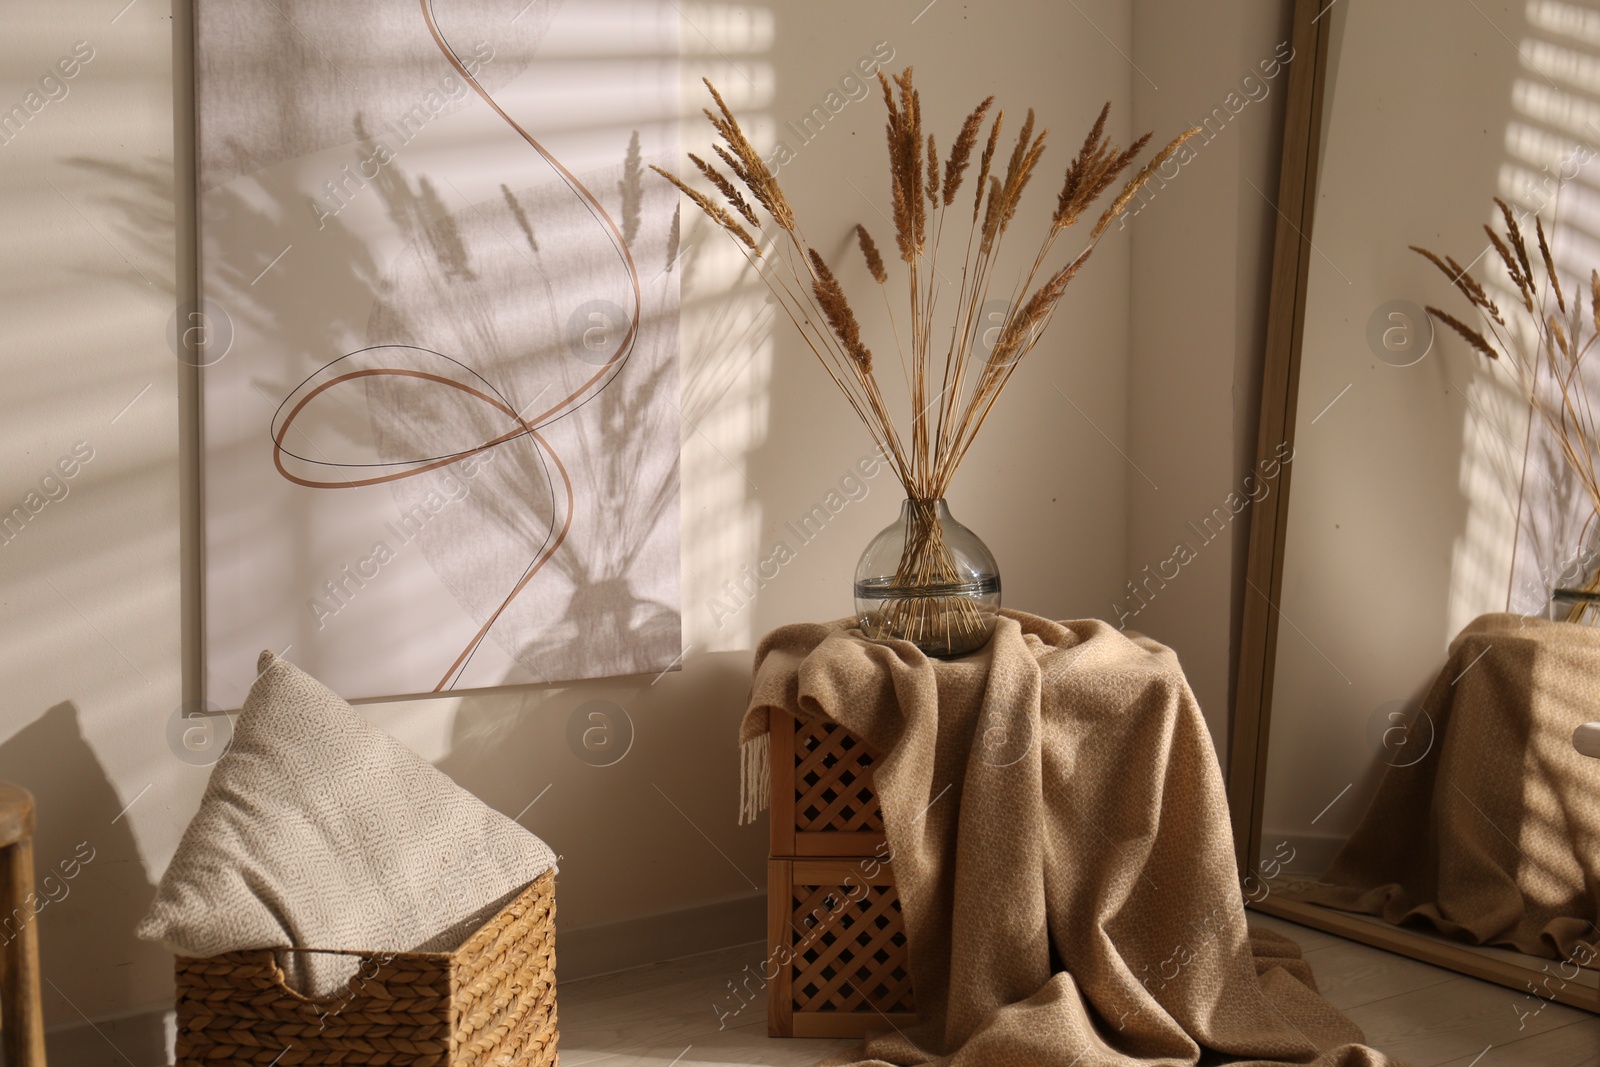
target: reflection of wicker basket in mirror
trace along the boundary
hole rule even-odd
[[[879,755],[841,726],[825,720],[803,722],[774,711],[771,722],[771,857],[768,869],[768,1033],[778,1037],[858,1037],[873,1029],[908,1025],[916,1020],[904,928],[890,864],[878,862],[886,853],[882,819],[870,775]]]
[[[311,1000],[289,988],[273,949],[238,951],[205,958],[177,957],[177,1067],[229,1065],[341,1065],[345,1067],[486,1067],[513,1064],[544,1067],[557,1063],[554,911],[554,871],[537,879],[451,953],[341,953],[361,956],[360,968],[342,993]]]

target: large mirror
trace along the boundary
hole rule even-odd
[[[1291,488],[1254,516],[1230,773],[1246,896],[1260,910],[1574,1005],[1599,1011],[1600,761],[1579,753],[1573,731],[1600,718],[1600,629],[1576,623],[1594,561],[1593,497],[1559,445],[1562,433],[1589,465],[1600,374],[1582,360],[1600,321],[1600,96],[1600,0],[1301,1],[1297,9],[1298,65],[1289,106],[1260,446],[1262,458],[1283,459]],[[1517,372],[1521,359],[1554,423],[1537,416]],[[1550,612],[1554,589],[1576,593]],[[1423,309],[1447,312],[1463,330]],[[1435,264],[1407,246],[1435,251]]]

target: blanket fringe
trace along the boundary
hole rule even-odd
[[[741,748],[741,794],[739,824],[753,823],[762,811],[768,807],[771,786],[770,777],[770,734],[764,732],[743,742]]]

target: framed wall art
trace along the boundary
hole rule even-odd
[[[679,15],[666,0],[591,5],[545,0],[201,0],[197,5],[199,309],[207,334],[201,357],[205,696],[226,709],[241,705],[263,647],[285,655],[352,700],[663,671],[679,659],[677,196],[665,182],[643,180],[647,165],[677,160]]]

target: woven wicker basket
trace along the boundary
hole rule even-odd
[[[273,949],[240,951],[204,958],[177,957],[177,1067],[336,1065],[343,1067],[508,1067],[512,1064],[545,1067],[558,1062],[554,935],[554,871],[541,876],[452,953],[340,952],[361,957],[362,965],[343,992],[329,998],[309,999],[289,988]]]

